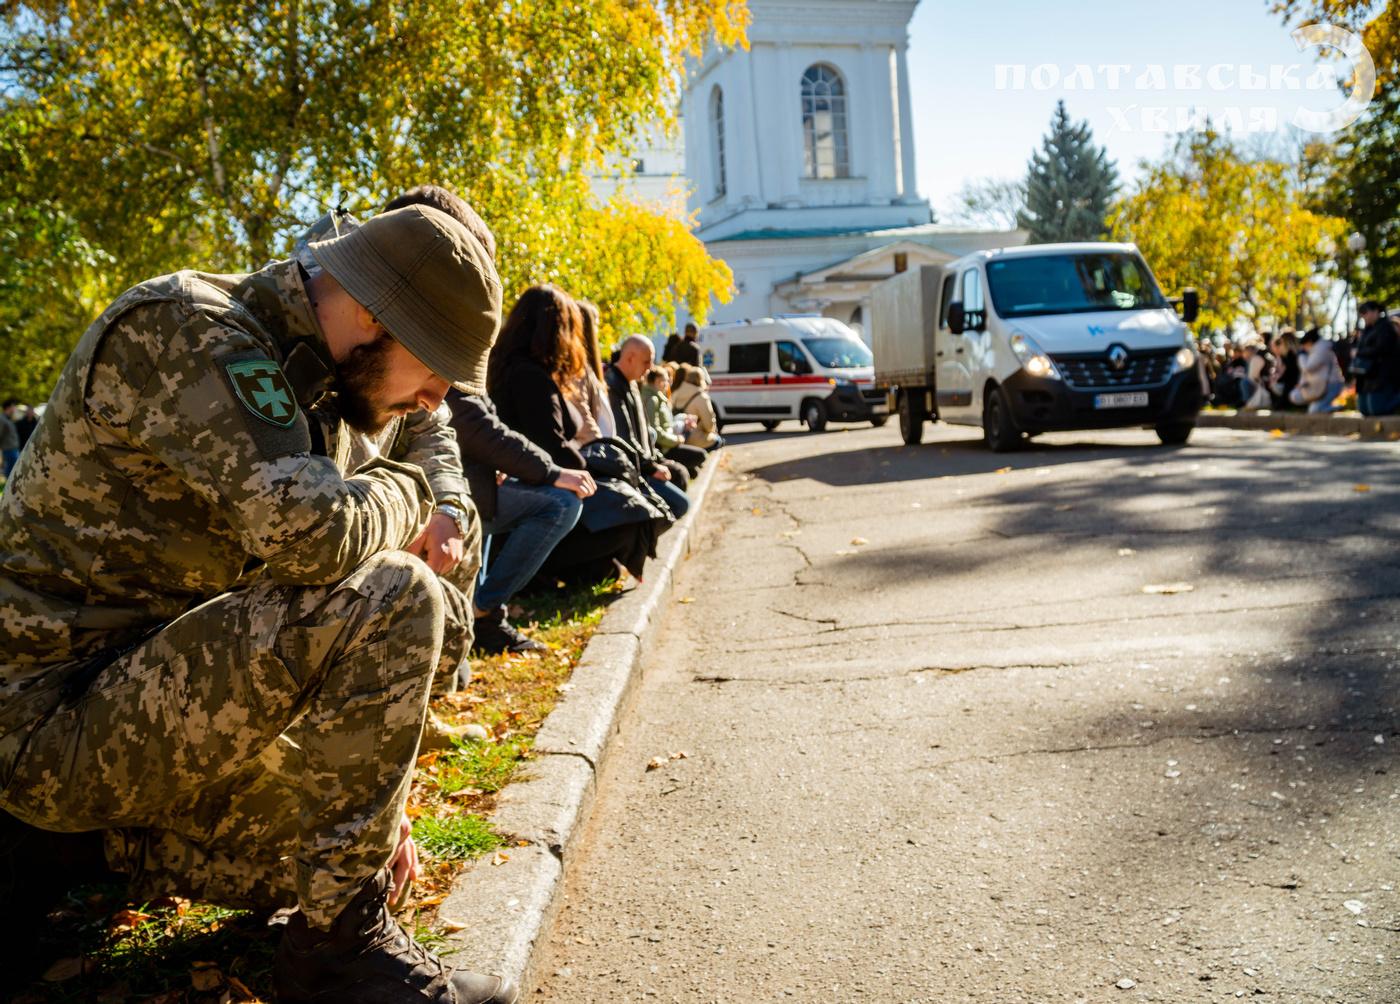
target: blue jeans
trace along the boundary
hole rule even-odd
[[[1395,414],[1400,411],[1400,391],[1388,391],[1371,391],[1358,394],[1358,408],[1363,416],[1383,416]]]
[[[659,493],[675,515],[678,520],[683,517],[690,507],[690,503],[684,491],[671,482],[663,482],[652,478],[650,482],[651,487]]]
[[[534,486],[524,484],[515,479],[508,479],[498,487],[496,513],[491,520],[484,521],[483,566],[478,582],[475,605],[480,610],[491,611],[501,606],[533,577],[556,546],[577,524],[582,511],[582,500],[573,492],[548,485]],[[494,560],[490,560],[490,537],[508,532],[511,536]]]
[[[20,450],[3,450],[3,459],[0,459],[0,473],[7,477],[13,469],[18,460],[20,454]]]

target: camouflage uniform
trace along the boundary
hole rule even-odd
[[[80,340],[0,504],[0,808],[52,831],[112,828],[108,855],[134,871],[140,889],[186,890],[215,901],[253,905],[298,901],[311,924],[325,928],[394,849],[435,669],[465,653],[444,653],[444,618],[463,603],[422,562],[400,550],[419,534],[435,503],[424,469],[380,455],[352,472],[326,455],[324,428],[305,414],[327,387],[332,364],[294,260],[242,277],[180,272],[141,284],[114,302]]]

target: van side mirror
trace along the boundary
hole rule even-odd
[[[949,330],[956,335],[964,334],[966,319],[964,307],[962,301],[955,301],[949,305],[947,322]]]
[[[1194,288],[1187,288],[1182,291],[1182,318],[1185,323],[1190,324],[1195,322],[1199,316],[1200,304],[1198,291]]]

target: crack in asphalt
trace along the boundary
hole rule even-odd
[[[969,763],[992,762],[1023,757],[1088,753],[1150,748],[1166,742],[1183,739],[1194,740],[1215,740],[1298,732],[1313,735],[1373,735],[1376,729],[1389,727],[1374,724],[1360,728],[1340,728],[1307,730],[1309,723],[1299,725],[1231,729],[1227,731],[1205,732],[1172,732],[1159,734],[1148,740],[1113,743],[1085,744],[1065,747],[1035,748],[992,754],[973,755],[945,760],[906,769],[905,773],[930,770]]]
[[[886,681],[927,674],[942,675],[955,675],[979,670],[1042,669],[1049,670],[1071,668],[1076,664],[1064,663],[1011,663],[921,667],[889,673],[853,676],[814,678],[786,677],[745,677],[720,674],[700,674],[693,676],[691,682],[717,685],[735,683],[769,685],[779,687],[819,686],[823,685]]]
[[[843,634],[848,632],[891,627],[929,628],[947,627],[970,633],[1004,633],[1068,627],[1080,627],[1173,619],[1230,616],[1303,608],[1315,608],[1318,601],[1310,599],[1291,602],[1280,602],[1262,606],[1214,607],[1138,614],[1124,614],[1119,616],[1027,624],[997,625],[979,624],[945,618],[927,619],[903,619],[832,626],[806,634],[767,636],[761,644],[721,649],[730,653],[764,652],[775,643],[785,643],[810,637]],[[1400,598],[1400,592],[1338,597],[1328,601],[1331,607],[1344,604],[1393,601]],[[844,638],[828,642],[815,642],[797,647],[804,648],[817,648],[848,643]]]

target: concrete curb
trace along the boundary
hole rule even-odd
[[[1356,436],[1369,439],[1385,439],[1400,438],[1400,416],[1366,417],[1354,412],[1341,412],[1329,414],[1312,414],[1292,412],[1270,412],[1204,411],[1199,414],[1198,427],[1266,431],[1278,430],[1296,435],[1335,436]]]
[[[713,453],[688,491],[692,504],[687,516],[659,540],[657,557],[649,562],[644,582],[610,605],[569,680],[570,689],[544,722],[534,744],[536,755],[523,777],[502,790],[492,822],[498,830],[528,843],[504,849],[508,859],[494,865],[491,858],[480,860],[462,873],[438,911],[440,921],[449,932],[441,952],[456,965],[515,978],[524,992],[533,983],[532,960],[535,943],[552,921],[575,842],[591,808],[597,775],[609,749],[620,718],[641,675],[641,658],[654,638],[679,563],[691,553],[695,529],[723,455]]]

